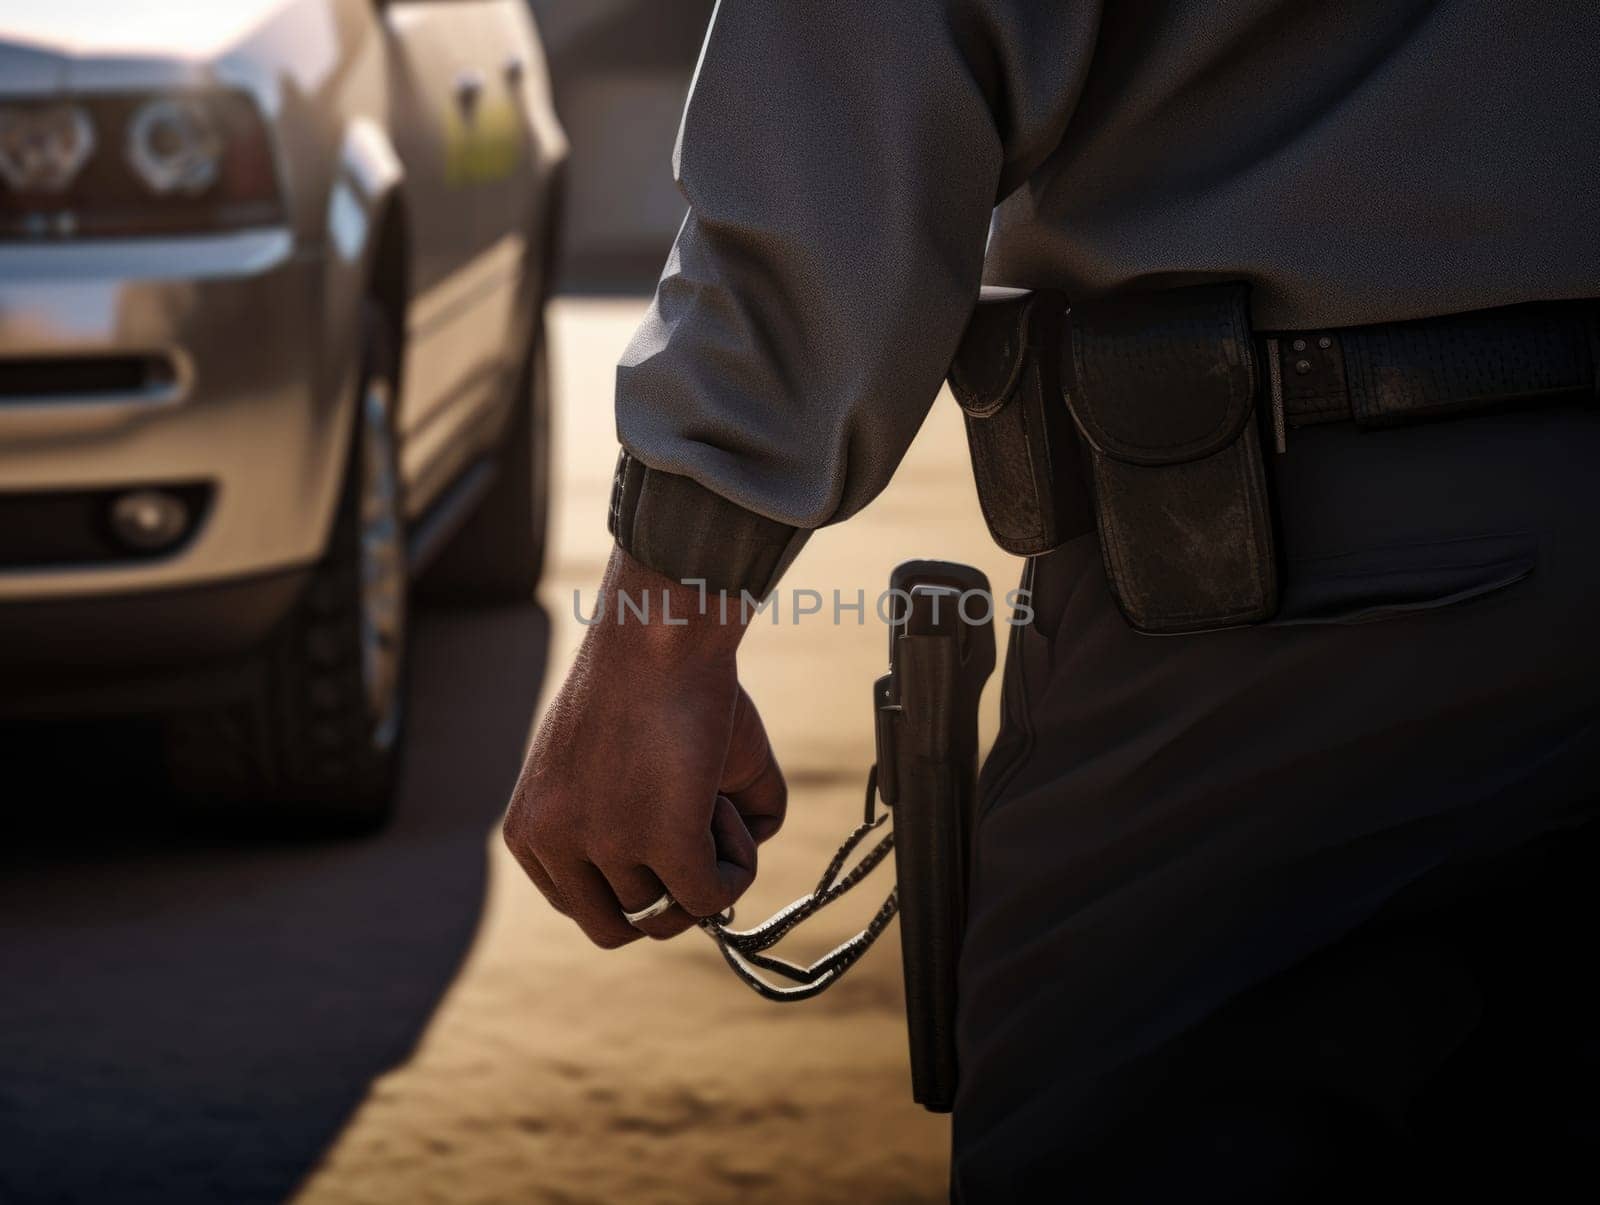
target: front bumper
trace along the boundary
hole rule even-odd
[[[0,719],[119,714],[231,702],[255,686],[253,662],[237,654],[260,647],[307,588],[311,569],[283,571],[190,588],[0,604],[0,666],[4,666]]]
[[[0,613],[13,602],[99,598],[109,600],[289,571],[315,561],[325,545],[346,456],[356,364],[354,318],[326,313],[325,254],[298,247],[287,230],[272,229],[205,237],[0,246],[0,499],[120,490],[135,486],[205,485],[208,501],[197,529],[174,551],[157,557],[88,559],[33,554],[26,562],[0,563]],[[104,363],[107,357],[164,366],[143,382],[118,373],[41,374],[36,367]],[[28,394],[41,378],[88,383],[64,392]]]

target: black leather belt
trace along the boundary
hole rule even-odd
[[[1528,305],[1405,322],[1320,331],[1287,332],[1260,336],[1277,441],[1281,449],[1287,428],[1351,420],[1364,427],[1382,427],[1532,400],[1551,401],[1594,399],[1600,391],[1600,304],[1584,301]]]

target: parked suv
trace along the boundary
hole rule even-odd
[[[548,487],[548,393],[542,323],[567,145],[552,108],[543,52],[524,0],[180,0],[136,6],[113,0],[53,0],[0,14],[0,713],[32,716],[91,710],[158,715],[175,784],[192,796],[348,830],[383,820],[404,732],[408,584],[473,602],[529,600],[540,575]]]

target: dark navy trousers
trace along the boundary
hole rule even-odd
[[[960,993],[961,1090],[955,1113],[954,1194],[961,1200],[1207,1201],[1304,1200],[1505,1184],[1522,1192],[1571,1174],[1578,1152],[1600,1140],[1598,994],[1589,984],[1598,863],[1591,831],[1600,765],[1600,558],[1595,495],[1600,486],[1600,411],[1552,407],[1363,434],[1348,424],[1290,431],[1286,455],[1269,453],[1284,565],[1284,609],[1275,624],[1195,636],[1142,637],[1121,620],[1104,580],[1096,538],[1087,534],[1029,566],[1037,622],[1011,636],[1002,734],[985,768]]]

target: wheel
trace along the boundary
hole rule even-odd
[[[501,604],[531,601],[541,578],[545,557],[551,478],[551,390],[542,320],[533,334],[516,389],[517,406],[502,447],[496,477],[481,502],[423,575],[420,591],[430,601],[473,604]]]
[[[236,815],[277,828],[320,833],[357,833],[373,830],[388,819],[404,732],[408,606],[405,527],[395,425],[397,359],[388,325],[374,308],[364,322],[363,369],[349,457],[329,544],[299,602],[258,656],[255,693],[237,706],[180,715],[168,722],[168,766],[175,785],[192,801],[236,804]]]

